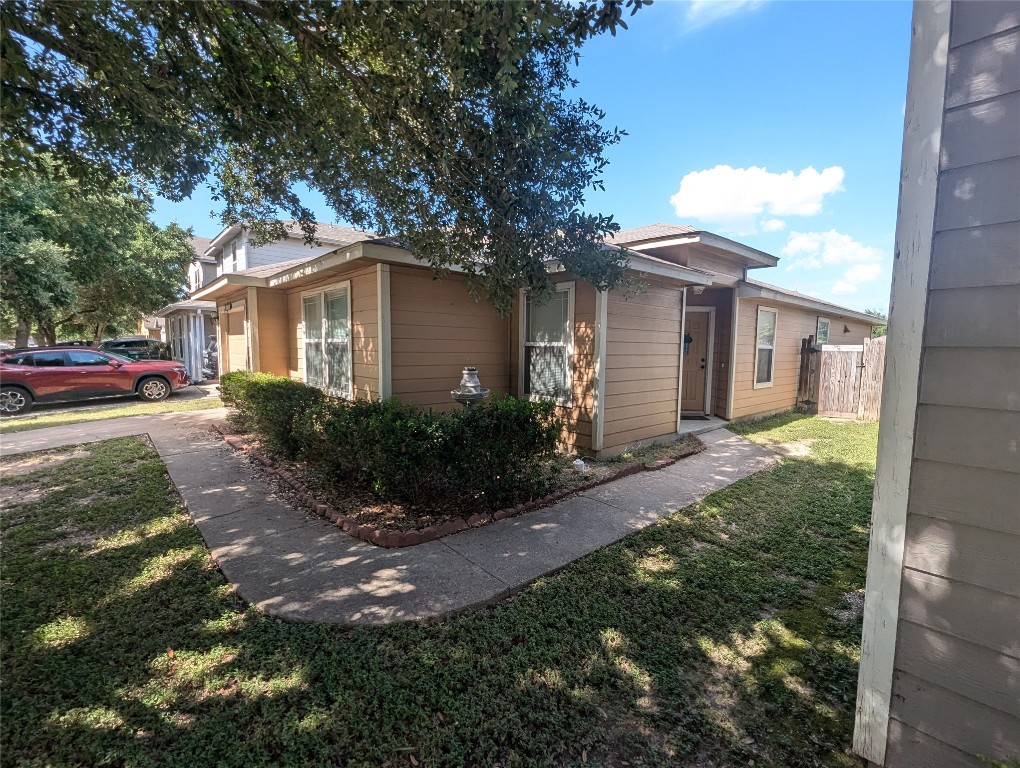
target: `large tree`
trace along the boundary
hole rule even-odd
[[[623,8],[637,9],[650,0],[544,0],[475,2],[379,0],[161,0],[7,0],[1,5],[3,164],[7,173],[18,172],[45,150],[82,181],[127,176],[143,180],[171,199],[187,197],[200,182],[210,178],[223,205],[224,223],[249,222],[257,242],[280,236],[279,215],[299,219],[312,239],[312,217],[297,193],[305,184],[321,192],[340,220],[395,236],[439,269],[456,265],[470,272],[504,312],[517,286],[549,291],[546,263],[555,259],[601,288],[613,286],[623,277],[624,255],[602,248],[603,235],[616,229],[611,217],[583,212],[585,193],[601,184],[605,149],[623,134],[602,127],[600,109],[568,94],[576,83],[570,72],[586,39],[624,26]]]
[[[150,222],[151,201],[131,190],[123,180],[99,190],[90,190],[63,174],[60,166],[43,157],[35,171],[0,180],[0,297],[5,320],[15,325],[18,342],[23,344],[32,328],[43,342],[54,343],[58,332],[88,333],[97,342],[109,326],[121,326],[180,297],[187,269],[194,254],[187,240],[189,232],[175,224],[162,229]]]

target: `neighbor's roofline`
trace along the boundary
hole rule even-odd
[[[737,290],[737,298],[760,298],[803,307],[827,314],[865,322],[874,327],[887,322],[872,315],[855,310],[774,286],[750,280],[743,280],[738,283]]]
[[[779,258],[760,250],[752,248],[736,241],[708,232],[699,232],[686,235],[668,236],[639,241],[618,246],[631,250],[640,251],[679,245],[693,245],[698,244],[728,252],[746,259],[752,263],[748,268],[770,267],[778,265]]]

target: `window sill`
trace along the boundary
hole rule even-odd
[[[523,397],[533,402],[552,402],[559,407],[570,408],[574,407],[572,402],[573,401],[567,398],[558,398],[553,396],[549,396],[534,394],[527,394]]]

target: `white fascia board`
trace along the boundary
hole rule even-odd
[[[679,265],[666,264],[658,260],[646,259],[639,254],[631,253],[629,257],[629,269],[658,276],[682,280],[694,284],[709,286],[713,284],[713,276],[708,274]]]
[[[208,255],[214,251],[219,249],[226,242],[232,239],[238,234],[243,231],[242,225],[234,225],[225,228],[217,235],[213,239],[202,255]]]
[[[266,278],[266,286],[271,288],[279,286],[297,279],[310,276],[326,270],[342,266],[363,257],[363,250],[361,242],[344,249],[339,249],[310,260],[303,262],[299,265]]]
[[[779,258],[726,238],[711,233],[703,232],[696,235],[690,235],[652,241],[631,245],[620,246],[632,251],[645,251],[681,245],[701,245],[723,251],[729,254],[738,256],[752,262],[749,268],[777,266]]]
[[[871,324],[872,326],[884,324],[884,322],[870,315],[819,300],[797,296],[781,291],[754,285],[741,281],[737,287],[737,298],[760,298],[771,301],[799,306],[832,316],[857,320]]]
[[[210,283],[191,294],[191,300],[203,300],[216,298],[221,289],[228,287],[234,288],[247,287],[267,287],[267,279],[232,273],[228,273],[219,277]]]

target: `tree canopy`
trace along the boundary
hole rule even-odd
[[[21,172],[48,151],[81,183],[132,176],[167,197],[181,200],[208,178],[222,203],[224,224],[248,223],[257,242],[281,236],[280,214],[300,221],[309,240],[313,239],[313,218],[297,192],[305,185],[320,191],[341,221],[396,237],[439,270],[456,265],[472,274],[504,312],[518,286],[549,291],[546,263],[554,259],[601,288],[613,286],[622,279],[626,257],[602,246],[605,233],[618,229],[611,216],[583,212],[585,193],[601,185],[605,148],[620,140],[621,130],[602,128],[603,111],[569,93],[576,83],[571,73],[582,45],[591,37],[626,27],[624,9],[634,12],[651,0],[542,1],[354,0],[202,0],[72,0],[9,0],[1,5],[3,164],[6,173]]]
[[[108,326],[133,326],[141,314],[152,311],[182,296],[185,273],[195,253],[188,242],[189,232],[174,224],[162,229],[150,222],[151,201],[132,192],[123,180],[100,191],[84,189],[77,181],[63,175],[59,166],[44,158],[38,171],[0,181],[0,261],[4,267],[0,291],[6,321],[17,325],[21,343],[31,327],[36,329],[42,340],[53,344],[58,328],[64,333],[86,333],[98,340]]]

